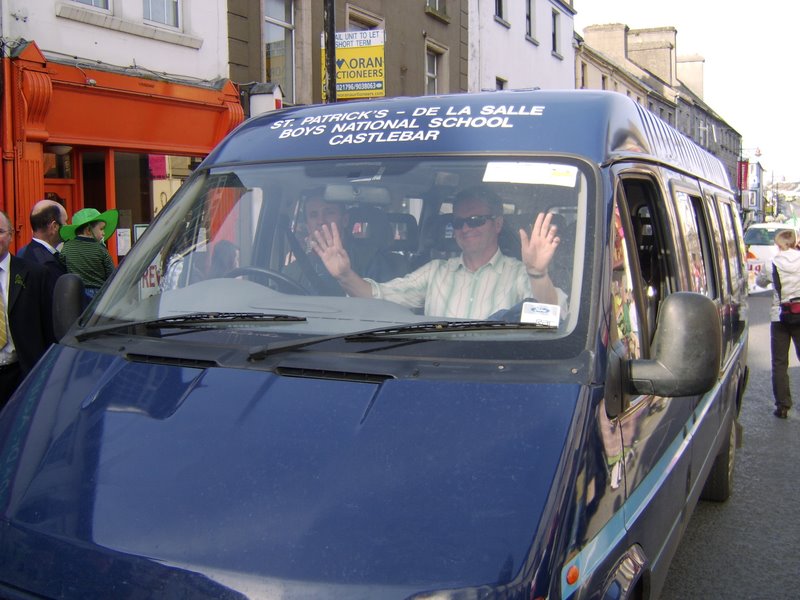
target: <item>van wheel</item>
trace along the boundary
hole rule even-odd
[[[737,421],[733,417],[730,422],[730,428],[728,438],[722,449],[715,459],[714,463],[702,490],[700,499],[722,503],[728,499],[732,491],[733,473],[735,461]]]

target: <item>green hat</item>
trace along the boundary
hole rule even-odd
[[[101,213],[96,208],[85,208],[76,212],[73,216],[71,225],[63,225],[60,229],[60,236],[65,241],[72,239],[76,237],[76,230],[87,224],[99,221],[106,222],[106,227],[104,233],[104,241],[108,240],[116,229],[118,222],[118,211],[114,208]]]

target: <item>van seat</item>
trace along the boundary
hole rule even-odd
[[[408,259],[402,255],[391,251],[391,245],[393,241],[393,229],[388,216],[380,207],[369,205],[359,205],[348,209],[349,225],[350,229],[351,259],[354,268],[360,275],[382,282],[404,275],[409,271],[410,267]]]
[[[406,255],[410,255],[417,252],[419,247],[419,227],[415,217],[413,215],[405,213],[387,213],[391,231],[391,235],[389,245],[389,249],[393,252],[398,252]]]
[[[412,269],[423,265],[433,259],[446,259],[458,255],[460,251],[453,235],[452,220],[452,214],[446,213],[432,216],[423,220],[420,235],[419,253],[412,261]]]

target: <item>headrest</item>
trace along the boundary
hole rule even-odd
[[[380,208],[368,205],[361,205],[348,209],[350,231],[353,243],[360,245],[366,245],[378,249],[388,248],[392,238],[392,229],[387,214]]]
[[[390,251],[401,252],[417,252],[419,245],[419,228],[416,219],[413,215],[405,213],[387,213],[391,231],[391,237],[389,247]]]
[[[428,219],[424,224],[422,236],[424,248],[432,252],[432,257],[436,258],[460,252],[458,245],[455,241],[452,223],[452,214],[440,214]]]

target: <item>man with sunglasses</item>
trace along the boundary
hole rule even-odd
[[[567,305],[565,293],[553,285],[548,269],[560,240],[550,214],[539,213],[530,234],[520,229],[522,261],[503,255],[499,248],[498,238],[503,225],[502,204],[499,198],[486,188],[479,186],[461,191],[454,200],[453,219],[454,238],[463,253],[457,258],[433,260],[408,275],[382,283],[360,277],[353,270],[335,224],[322,226],[314,235],[312,246],[330,273],[349,296],[381,298],[412,308],[423,308],[426,315],[461,318],[484,319],[499,311],[508,309],[526,298],[532,298],[539,302],[561,306],[562,315],[566,314]]]

